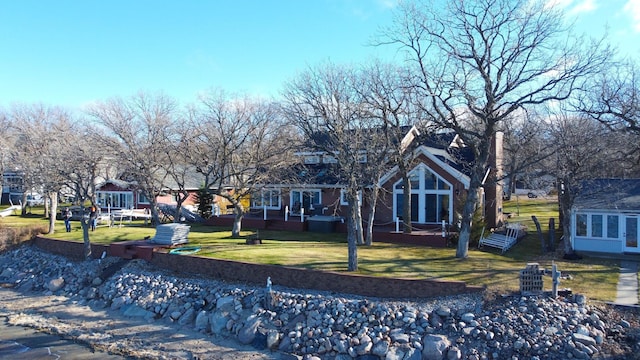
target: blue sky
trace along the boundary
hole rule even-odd
[[[138,91],[163,91],[184,103],[195,101],[197,94],[211,88],[239,91],[261,96],[276,96],[283,83],[307,67],[328,60],[338,63],[364,63],[375,56],[393,59],[393,49],[368,46],[379,28],[390,25],[396,0],[102,0],[5,0],[0,7],[0,107],[8,108],[12,103],[42,103],[76,109],[97,100],[104,100],[116,96],[129,96]],[[579,30],[598,36],[608,23],[610,39],[631,56],[640,57],[640,0],[550,0],[557,6],[563,6]]]

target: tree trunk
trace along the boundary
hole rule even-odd
[[[506,200],[511,200],[511,199],[512,194],[515,194],[516,186],[516,173],[515,171],[511,171],[509,175],[509,188],[508,195],[507,193],[508,199]]]
[[[150,201],[151,225],[155,226],[159,225],[161,222],[159,216],[157,202],[154,195]]]
[[[22,195],[21,206],[21,215],[23,216],[27,215],[27,200],[26,202],[27,197],[27,193],[25,191]]]
[[[361,208],[359,199],[360,198],[356,197],[356,203],[357,205],[355,209],[355,214],[354,212],[355,217],[356,233],[357,245],[364,245],[364,237],[363,220]]]
[[[57,194],[56,192],[52,192],[50,193],[49,193],[46,200],[45,199],[45,203],[50,201],[51,203],[50,209],[48,214],[49,220],[49,234],[53,234],[55,230],[56,215],[57,209]]]
[[[50,212],[50,207],[53,207],[49,205],[53,203],[53,201],[51,201],[50,196],[49,196],[44,199],[44,204],[43,202],[44,208],[44,216],[45,218],[49,218],[50,217],[49,215],[51,211]],[[57,193],[56,195],[55,193],[55,198],[57,199]],[[57,200],[55,202],[57,203]]]
[[[82,212],[82,216],[80,222],[83,235],[83,254],[85,259],[87,260],[91,259],[92,254],[91,247],[89,231],[90,225],[89,227],[89,222],[90,220],[85,219],[84,212],[83,210]]]
[[[571,213],[570,211],[563,202],[562,209],[563,207],[562,216],[562,223],[563,235],[564,251],[565,255],[573,254],[574,250],[571,244]]]
[[[456,254],[456,258],[467,258],[471,232],[471,228],[473,217],[477,203],[479,186],[475,185],[470,187],[463,208],[459,237]]]
[[[357,244],[356,233],[357,235],[355,220],[350,215],[347,219],[347,231],[348,253],[348,271],[358,271],[357,248]]]
[[[362,236],[362,225],[358,226],[358,220],[361,224],[362,217],[358,218],[358,213],[360,213],[358,203],[359,203],[357,194],[353,194],[349,192],[347,195],[348,205],[347,229],[348,255],[348,271],[358,271],[357,246],[358,242],[362,242],[362,238],[358,239],[359,236]],[[359,227],[361,231],[357,231]]]
[[[186,200],[188,197],[188,192],[184,191],[185,192],[178,193],[177,200],[176,211],[174,219],[174,223],[178,223],[182,221],[181,220],[182,205]]]
[[[234,204],[235,211],[235,215],[234,220],[232,231],[232,237],[240,237],[240,236],[242,221],[244,213],[243,209],[240,203],[235,203],[237,204]]]
[[[411,208],[411,184],[410,179],[408,174],[405,175],[407,176],[403,176],[403,233],[410,234],[412,231]]]
[[[368,221],[366,229],[365,238],[365,243],[367,246],[371,246],[373,242],[373,230],[375,214],[375,211],[377,203],[378,193],[379,189],[375,186],[374,186],[369,197],[369,210],[367,216]]]
[[[561,185],[558,194],[560,227],[563,229],[563,246],[565,255],[570,255],[574,253],[574,251],[571,245],[571,212],[570,210],[573,204],[573,197],[572,190],[569,186],[570,182],[562,179],[560,181]]]
[[[558,201],[559,223],[559,228],[564,228],[563,226],[564,220],[562,204],[563,198],[562,199],[562,194],[564,189],[563,180],[558,177],[556,180],[557,199]]]

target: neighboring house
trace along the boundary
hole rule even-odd
[[[98,206],[104,211],[126,209],[145,209],[150,207],[150,202],[137,188],[137,184],[133,182],[129,182],[115,179],[110,179],[96,186],[96,201]],[[177,186],[169,184],[166,188],[162,190],[163,195],[158,196],[156,199],[159,204],[165,204],[176,205],[177,201],[176,197],[178,190]],[[192,181],[184,186],[189,195],[182,205],[192,207],[197,206],[197,195],[199,188],[198,181]],[[214,201],[224,215],[228,204],[226,200],[216,195]],[[250,203],[247,201],[243,203],[247,207]],[[197,179],[196,175],[193,179]]]
[[[13,204],[20,204],[23,200],[27,206],[39,206],[44,204],[44,199],[40,191],[33,189],[27,189],[24,183],[24,172],[11,170],[9,171],[5,171],[2,175],[2,195],[0,204],[4,205]]]
[[[150,207],[150,201],[137,188],[137,184],[133,182],[129,182],[121,180],[110,179],[100,184],[96,188],[96,203],[104,210],[109,208],[114,209],[144,209]],[[162,190],[162,195],[158,196],[156,199],[159,204],[170,204],[175,205],[177,202],[175,196],[178,189],[171,186]],[[197,200],[197,196],[198,186],[189,184],[185,189],[189,194],[188,198],[182,204],[188,206],[194,205]]]
[[[96,187],[96,203],[103,211],[110,210],[132,209],[147,208],[150,206],[149,200],[140,192],[136,190],[136,184],[120,180],[111,179],[103,182]]]
[[[15,204],[19,204],[22,199],[25,190],[23,177],[23,173],[18,171],[5,171],[2,175],[2,189],[1,204],[6,205],[11,203]]]
[[[640,253],[639,241],[640,213],[640,179],[598,179],[583,182],[580,187],[582,189],[575,199],[571,212],[571,242],[574,250],[579,251],[601,252],[617,254],[630,253]]]

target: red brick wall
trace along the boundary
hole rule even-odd
[[[50,239],[39,236],[31,241],[34,245],[43,250],[51,253],[64,256],[74,260],[84,260],[84,244],[80,242]],[[99,258],[105,250],[108,252],[109,245],[105,245],[91,244],[92,254],[92,258]]]
[[[385,298],[423,298],[484,291],[482,287],[468,286],[463,282],[449,281],[401,279],[375,277],[343,273],[318,271],[269,265],[256,264],[192,256],[174,255],[166,253],[155,252],[150,263],[160,268],[185,274],[197,274],[202,276],[234,282],[245,282],[262,286],[266,285],[266,279],[270,276],[274,285],[296,288],[311,289]],[[43,250],[78,260],[82,259],[82,243],[49,239],[39,237],[34,240],[34,244]],[[92,253],[98,258],[107,247],[100,245],[92,245]]]
[[[464,282],[384,278],[332,272],[319,271],[268,265],[246,263],[191,256],[187,258],[181,255],[174,255],[163,253],[154,253],[151,263],[161,268],[182,272],[197,274],[230,281],[246,282],[261,285],[266,284],[267,277],[271,277],[273,284],[294,288],[311,289],[385,298],[422,298],[483,291],[483,288],[467,286]]]

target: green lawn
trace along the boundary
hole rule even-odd
[[[555,216],[557,225],[557,204],[551,199],[521,199],[505,202],[504,211],[512,213],[511,222],[520,222],[528,227],[529,234],[504,255],[492,250],[482,251],[472,248],[467,259],[456,259],[454,248],[438,249],[424,247],[376,243],[370,247],[362,246],[358,248],[359,274],[378,276],[423,279],[427,278],[464,281],[472,285],[486,286],[495,292],[517,291],[519,287],[519,272],[529,262],[538,262],[543,268],[550,268],[554,260],[559,270],[572,276],[572,280],[563,280],[560,285],[584,294],[593,299],[608,301],[615,300],[619,266],[618,260],[587,258],[577,261],[565,261],[553,254],[543,254],[531,217],[532,213],[538,217],[546,234],[549,217]],[[259,235],[263,242],[261,246],[245,246],[245,237],[254,235],[256,231],[244,231],[241,238],[232,238],[230,229],[192,225],[189,237],[190,245],[199,245],[203,250],[197,255],[222,259],[335,271],[346,271],[347,263],[346,237],[342,234],[325,234],[301,232],[260,231]],[[91,242],[105,244],[117,241],[142,239],[155,233],[153,228],[144,226],[142,222],[135,221],[120,227],[100,227],[90,234]],[[42,210],[36,208],[32,217],[11,216],[0,219],[0,226],[23,226],[31,224],[47,224],[46,219],[42,218]],[[82,241],[82,233],[78,222],[74,222],[74,230],[70,233],[64,232],[64,225],[61,221],[56,224],[55,238],[78,241]],[[545,287],[548,291],[551,286],[550,278],[545,276]]]

